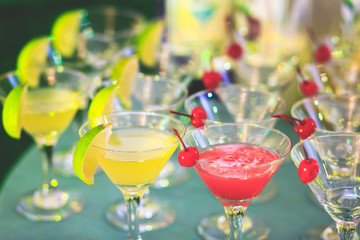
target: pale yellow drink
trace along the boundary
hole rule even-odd
[[[106,151],[97,149],[103,153],[100,153],[99,163],[112,182],[123,190],[130,191],[138,191],[146,188],[153,183],[177,147],[179,145],[174,143],[178,140],[170,134],[171,133],[157,129],[137,127],[133,128],[125,128],[119,129],[113,128],[113,132],[108,143],[107,149],[112,149]]]
[[[71,122],[79,106],[80,102],[79,93],[68,89],[60,88],[42,88],[34,90],[28,92],[26,98],[21,118],[24,129],[38,141],[42,141],[47,145],[51,144],[51,142],[56,140],[59,136],[68,126]]]
[[[226,31],[225,19],[230,16],[233,9],[232,0],[166,0],[166,20],[168,35],[168,40],[174,47],[180,51],[184,48],[185,49],[201,50],[201,48],[210,48],[216,45],[222,44],[225,41]]]

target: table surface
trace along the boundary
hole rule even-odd
[[[19,197],[23,194],[33,190],[41,184],[40,154],[36,148],[32,147],[28,151],[24,152],[20,160],[7,177],[0,194],[0,239],[8,240],[17,239],[78,239],[94,240],[103,239],[127,239],[125,233],[109,225],[105,220],[104,213],[110,204],[122,198],[120,191],[110,181],[103,172],[96,175],[94,185],[87,185],[75,177],[58,177],[61,189],[75,188],[81,193],[86,202],[82,212],[62,221],[53,223],[33,222],[26,220],[15,212],[15,205]],[[246,212],[250,216],[264,221],[272,229],[268,240],[299,239],[309,229],[316,226],[330,224],[332,221],[325,211],[310,199],[308,187],[302,184],[298,178],[295,165],[288,158],[279,169],[271,181],[278,185],[278,192],[272,200],[266,202],[252,203]],[[201,239],[196,230],[196,226],[202,218],[212,213],[224,211],[222,206],[210,192],[202,181],[197,175],[194,169],[188,169],[191,176],[189,180],[181,184],[162,189],[151,189],[151,195],[169,202],[175,207],[177,215],[174,223],[165,229],[142,233],[143,240],[152,239],[160,240],[164,239],[183,240]],[[286,123],[280,121],[276,128],[287,134],[295,144],[296,140],[293,130],[288,127]],[[67,140],[65,135],[59,142],[63,142]]]

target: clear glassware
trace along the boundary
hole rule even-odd
[[[183,140],[187,147],[193,146],[199,149],[200,155],[194,167],[197,172],[210,190],[224,206],[229,229],[228,235],[224,238],[224,235],[218,239],[259,239],[250,232],[246,232],[242,231],[242,227],[246,209],[250,203],[254,200],[266,185],[290,151],[291,147],[291,143],[288,137],[284,134],[274,129],[264,127],[250,123],[220,123],[195,129],[186,135]],[[231,150],[235,145],[256,147],[256,151],[268,150],[277,156],[270,161],[264,162],[258,165],[246,163],[242,165],[237,165],[244,159],[240,155],[236,156],[235,150]],[[216,147],[224,147],[220,154],[216,153]],[[214,239],[213,235],[209,237],[202,235],[207,239]],[[205,159],[212,159],[211,164]]]
[[[58,139],[61,134],[69,125],[79,108],[83,106],[86,93],[84,90],[89,84],[89,79],[82,73],[67,69],[65,69],[61,66],[57,67],[45,67],[41,68],[32,69],[38,73],[38,84],[35,86],[28,86],[28,90],[20,117],[22,122],[23,129],[33,138],[42,155],[42,183],[40,187],[34,191],[26,194],[20,198],[20,200],[16,207],[16,211],[20,214],[33,221],[60,221],[82,210],[83,202],[79,193],[73,190],[61,190],[58,180],[55,179],[52,172],[52,163],[53,151]],[[10,73],[2,76],[1,83],[1,96],[5,98],[9,90],[9,86],[14,87],[20,82],[17,73]]]
[[[360,133],[360,127],[358,123],[360,122],[360,95],[342,94],[324,94],[303,99],[294,104],[291,109],[291,115],[299,119],[310,118],[314,119],[317,127],[314,136],[326,135],[340,133]],[[305,239],[338,239],[337,234],[336,226],[332,224],[328,226],[320,226],[310,230],[305,234]],[[312,193],[311,199],[317,202]],[[355,239],[359,238],[357,232],[355,235]]]
[[[185,126],[178,120],[168,115],[159,114],[148,112],[113,112],[112,114],[104,115],[89,121],[82,126],[80,130],[80,135],[84,134],[95,126],[102,123],[112,123],[112,132],[116,139],[114,143],[111,142],[111,137],[106,149],[94,146],[100,152],[108,155],[106,157],[99,159],[99,164],[110,179],[120,190],[124,196],[127,209],[128,229],[128,239],[141,239],[139,228],[138,209],[142,197],[145,191],[154,181],[179,144],[179,141],[173,132],[173,128],[177,130],[182,137],[185,133]],[[147,138],[146,145],[144,139],[142,144],[129,144],[124,148],[115,144],[120,141],[141,141],[142,138]],[[161,143],[154,140],[159,138],[166,139]],[[136,140],[132,139],[135,133]],[[150,143],[148,139],[152,139]]]
[[[144,18],[141,14],[134,10],[121,8],[113,6],[101,6],[83,9],[86,20],[93,33],[92,37],[86,38],[87,42],[85,45],[86,54],[74,57],[64,57],[62,64],[65,66],[82,72],[89,76],[92,80],[92,84],[89,90],[89,98],[93,97],[96,90],[109,75],[115,60],[121,55],[122,49],[133,45],[137,36],[143,27],[144,22]],[[69,148],[56,151],[54,159],[54,168],[57,173],[66,176],[75,176],[72,166],[72,157],[75,146],[75,144]],[[79,112],[74,120],[73,125],[75,133],[87,119],[87,106]],[[76,139],[78,135],[74,134]]]
[[[185,109],[189,114],[196,105],[201,107],[207,112],[207,120],[206,125],[217,123],[229,123],[240,122],[255,123],[272,129],[278,120],[271,117],[273,115],[284,113],[286,106],[285,101],[280,97],[272,93],[265,91],[252,89],[238,84],[229,84],[220,87],[213,91],[204,90],[196,93],[188,97],[184,103]],[[228,226],[225,215],[220,212],[204,218],[197,227],[199,234],[209,239],[225,239],[228,232]],[[271,229],[262,220],[254,219],[250,216],[245,216],[244,223],[243,232],[254,237],[254,239],[267,237]],[[276,182],[270,181],[266,187],[253,202],[262,202],[267,201],[275,196],[277,192],[277,186]]]
[[[134,83],[131,98],[131,111],[140,111],[155,112],[164,114],[168,114],[170,110],[178,110],[182,105],[187,95],[187,90],[185,86],[179,82],[173,81],[166,74],[152,75],[147,75],[140,73]],[[142,202],[139,207],[139,228],[140,232],[144,232],[163,228],[174,222],[176,216],[175,209],[167,202],[153,197],[149,195],[150,191],[148,188]],[[153,182],[152,187],[158,188],[162,188],[181,183],[189,178],[190,176],[186,169],[179,167],[176,158],[170,158],[160,173],[157,179]],[[126,214],[126,207],[123,201],[117,201],[109,206],[106,212],[106,218],[111,224],[124,230],[128,229]],[[122,105],[115,95],[114,110],[119,111],[127,111]]]
[[[316,160],[319,166],[319,171],[317,177],[311,182],[308,185],[320,204],[335,222],[338,230],[338,236],[340,240],[353,240],[357,226],[360,220],[358,209],[360,205],[360,198],[358,193],[359,189],[359,179],[358,175],[359,165],[359,149],[358,144],[360,137],[358,134],[352,134],[340,133],[338,134],[331,134],[309,138],[300,142],[294,146],[291,152],[291,157],[297,167],[303,159],[307,156]]]

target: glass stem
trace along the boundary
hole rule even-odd
[[[40,147],[40,151],[42,152],[44,156],[42,160],[42,192],[45,196],[49,194],[50,187],[53,173],[52,175],[52,159],[54,150],[54,146],[50,145],[49,146],[45,145],[41,145]]]
[[[242,238],[242,229],[244,214],[245,216],[246,207],[240,206],[227,206],[226,208],[225,206],[225,211],[228,223],[230,228],[229,237],[230,240],[241,240]]]
[[[139,222],[137,214],[141,196],[140,194],[126,194],[128,195],[124,195],[128,213],[128,240],[142,240],[139,229]]]
[[[356,231],[357,226],[358,225],[352,222],[344,222],[340,221],[336,223],[338,231],[338,235],[340,240],[352,240],[354,239],[354,235]]]

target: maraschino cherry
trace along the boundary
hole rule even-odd
[[[300,89],[304,95],[308,96],[312,96],[317,94],[318,90],[318,87],[315,82],[311,81],[312,80],[305,79],[305,78],[300,68],[301,67],[298,67],[296,68],[297,72],[301,78]]]
[[[301,161],[298,167],[298,174],[301,181],[305,184],[307,184],[314,180],[317,176],[318,171],[319,173],[319,168],[318,163],[315,159],[306,157],[306,158]],[[304,152],[306,153],[306,151],[304,148]]]
[[[240,60],[243,54],[243,49],[241,45],[238,43],[234,42],[227,46],[226,50],[226,54],[231,58],[234,60]]]
[[[220,84],[222,80],[222,77],[219,72],[215,71],[211,69],[210,71],[205,71],[202,78],[204,86],[207,90],[213,90],[217,88]]]
[[[199,153],[197,148],[192,146],[188,147],[186,147],[184,143],[177,130],[175,129],[173,129],[174,132],[181,142],[183,148],[178,154],[178,160],[179,164],[183,167],[191,167],[195,165],[197,160],[199,159]]]
[[[205,125],[205,121],[207,118],[207,116],[206,111],[202,108],[198,106],[195,106],[193,110],[191,111],[191,115],[178,112],[172,110],[168,111],[172,114],[174,114],[189,117],[192,124],[195,128],[203,127]]]
[[[319,45],[318,45],[314,53],[314,57],[316,62],[322,64],[326,63],[331,60],[331,51],[329,47],[325,44],[321,44]]]
[[[278,117],[282,118],[291,124],[294,128],[301,141],[306,138],[307,138],[312,135],[315,131],[316,125],[313,119],[309,118],[308,118],[301,120],[282,114],[278,115],[274,115],[273,117]],[[311,158],[308,157],[306,150],[303,145],[302,145],[305,155],[305,159],[303,159],[300,163],[298,167],[298,174],[301,181],[305,184],[307,184],[314,180],[317,176],[318,171],[319,173],[319,168],[318,163],[315,159]],[[294,120],[299,122],[296,126],[291,120]]]
[[[247,19],[246,17],[248,28],[248,32],[246,36],[245,37],[246,39],[252,41],[257,39],[260,34],[261,30],[261,26],[259,20],[249,15],[247,15]]]
[[[298,135],[301,139],[305,139],[309,137],[314,133],[316,129],[316,125],[314,120],[311,118],[306,118],[302,120],[283,114],[278,114],[280,115],[274,115],[271,117],[277,118],[281,118],[285,120],[292,125],[294,129]],[[291,120],[298,122],[298,124],[294,124]]]
[[[320,43],[315,34],[312,28],[308,28],[308,33],[311,39],[316,46],[316,48],[314,54],[314,58],[316,62],[316,63],[323,64],[329,62],[331,59],[331,51],[328,45],[324,43]]]
[[[228,42],[229,40],[229,44],[226,48],[226,55],[230,57],[230,58],[234,60],[238,60],[242,58],[243,54],[243,48],[237,41],[234,35],[236,32],[232,17],[229,16],[225,18],[225,26]]]

